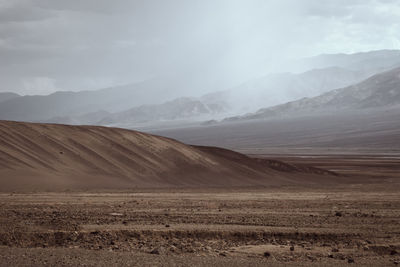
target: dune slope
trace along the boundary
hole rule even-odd
[[[278,185],[309,182],[321,182],[332,179],[324,177],[335,177],[328,172],[312,171],[293,168],[273,162],[256,160],[238,153],[217,148],[197,147],[190,146],[168,138],[123,129],[91,126],[77,126],[0,121],[0,187],[2,191],[15,190],[53,190],[76,189],[121,189],[153,187],[218,187],[267,185]]]

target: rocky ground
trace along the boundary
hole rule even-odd
[[[42,266],[46,265],[103,266],[117,265],[156,266],[304,266],[333,266],[349,264],[363,266],[394,266],[400,263],[400,188],[396,183],[389,186],[371,184],[329,188],[288,188],[213,190],[200,190],[121,192],[105,192],[23,193],[0,193],[0,266]]]

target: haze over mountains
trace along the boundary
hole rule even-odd
[[[358,71],[353,71],[338,67],[330,67],[321,69],[314,69],[298,74],[288,73],[270,74],[254,80],[249,81],[227,92],[226,98],[235,108],[236,113],[250,112],[256,109],[275,105],[298,99],[304,97],[312,97],[334,89],[350,85],[369,77],[369,73]]]
[[[370,109],[381,108],[385,109],[400,108],[400,67],[392,70],[377,74],[360,83],[347,87],[333,90],[316,97],[310,98],[303,98],[299,100],[268,108],[262,109],[254,113],[237,117],[227,118],[226,121],[256,119],[266,119],[270,117],[288,116],[311,115],[316,112],[321,113],[331,112],[344,113],[350,113]]]
[[[286,150],[293,152],[312,153],[335,153],[339,151],[349,153],[400,153],[400,67],[373,76],[360,83],[343,88],[333,90],[316,97],[302,99],[271,107],[261,109],[256,112],[240,116],[230,117],[219,123],[215,122],[210,125],[206,125],[184,129],[155,130],[155,133],[175,138],[193,144],[200,144],[219,145],[244,152],[257,151],[264,153]]]
[[[1,93],[0,91],[0,102],[2,102],[12,99],[19,97],[21,96],[15,93],[7,92]]]
[[[195,119],[202,120],[215,116],[219,117],[223,114],[225,114],[229,109],[227,102],[217,100],[207,99],[207,97],[193,98],[182,97],[156,105],[144,105],[119,112],[112,113],[107,111],[102,110],[95,112],[87,113],[83,115],[71,116],[55,117],[45,121],[70,124],[84,124],[107,125],[112,125],[133,127],[137,124],[149,122],[169,121],[186,119],[191,120]]]
[[[154,104],[161,103],[175,97],[180,96],[183,92],[175,89],[174,84],[159,80],[154,79],[147,81],[123,86],[92,91],[70,92],[58,92],[45,96],[33,95],[35,96],[25,96],[14,98],[4,102],[0,106],[0,118],[4,119],[24,121],[37,121],[49,119],[58,116],[68,116],[81,115],[91,112],[96,112],[100,110],[105,110],[109,112],[117,112],[137,106],[148,104]]]
[[[351,54],[323,54],[318,56],[301,59],[291,63],[287,70],[297,73],[306,71],[315,68],[321,68],[338,67],[350,70],[356,71],[368,72],[372,74],[394,68],[399,65],[400,50],[379,50],[378,51],[374,51]]]
[[[46,96],[14,96],[1,102],[0,107],[0,119],[23,121],[32,121],[77,124],[109,125],[133,128],[137,127],[144,123],[150,125],[168,121],[173,122],[183,120],[182,124],[212,120],[219,120],[225,117],[230,117],[256,111],[261,108],[265,108],[306,97],[313,97],[335,89],[349,86],[360,82],[373,75],[400,65],[400,53],[396,50],[384,50],[348,55],[341,54],[335,55],[325,55],[307,59],[293,63],[293,69],[300,69],[304,72],[298,74],[286,72],[287,73],[270,74],[244,83],[228,90],[224,87],[219,91],[202,96],[187,96],[183,85],[176,81],[165,79],[154,79],[130,85],[93,91],[69,92],[59,92]]]

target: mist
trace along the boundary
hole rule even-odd
[[[0,77],[2,84],[0,91],[9,91],[21,94],[48,94],[57,91],[69,91],[92,90],[150,80],[173,81],[177,90],[187,96],[199,96],[210,92],[229,89],[257,77],[277,72],[292,71],[292,60],[327,53],[352,53],[380,49],[399,49],[399,21],[400,9],[395,1],[303,1],[226,1],[185,1],[181,0],[161,1],[94,0],[78,1],[22,0],[4,1],[0,2]]]

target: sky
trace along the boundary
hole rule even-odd
[[[225,89],[257,76],[282,69],[282,61],[327,53],[348,53],[384,49],[400,49],[400,0],[161,0],[0,0],[0,92],[9,91],[21,94],[47,94],[61,90],[92,90],[151,79],[179,80],[181,85],[187,87],[188,94]]]

